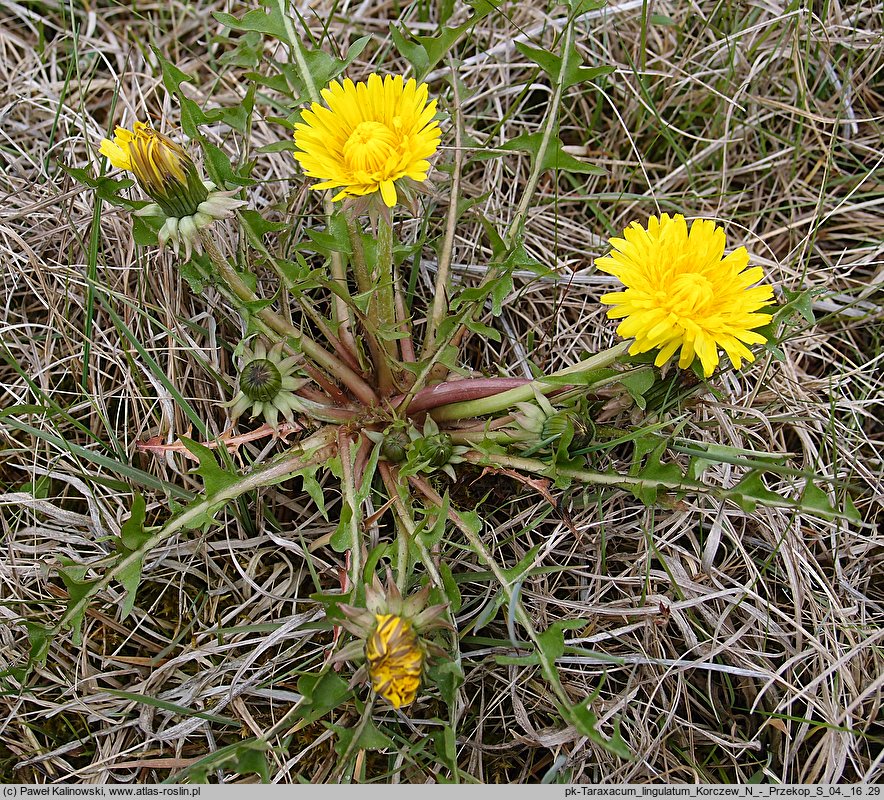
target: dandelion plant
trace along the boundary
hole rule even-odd
[[[479,373],[465,362],[463,342],[471,334],[475,347],[488,347],[498,332],[478,319],[485,308],[497,316],[517,268],[544,270],[525,250],[521,231],[542,173],[576,161],[563,150],[552,111],[540,132],[521,141],[532,162],[529,182],[505,234],[490,232],[490,258],[478,285],[459,285],[441,263],[433,297],[416,299],[403,274],[422,251],[413,223],[449,204],[443,262],[449,259],[463,198],[458,183],[432,179],[459,167],[461,132],[447,114],[442,85],[379,68],[367,77],[317,67],[329,62],[307,52],[295,36],[283,36],[294,62],[284,74],[288,101],[280,149],[257,157],[284,159],[286,177],[294,186],[309,187],[286,213],[312,213],[323,220],[306,241],[284,240],[289,221],[267,223],[264,209],[227,164],[228,187],[205,181],[193,155],[199,142],[182,143],[138,121],[98,145],[113,167],[131,172],[150,201],[135,213],[153,221],[159,247],[170,241],[186,280],[215,289],[225,310],[239,316],[235,374],[224,376],[231,391],[217,397],[217,414],[232,425],[229,435],[201,442],[184,438],[168,447],[199,462],[202,494],[152,528],[137,519],[107,562],[61,567],[71,597],[66,612],[40,635],[81,624],[87,605],[115,580],[127,591],[124,615],[133,609],[145,555],[186,528],[211,532],[218,510],[297,476],[322,515],[329,491],[341,497],[325,547],[338,567],[338,584],[312,598],[328,637],[325,657],[310,675],[317,682],[343,669],[350,677],[334,706],[357,711],[363,731],[378,706],[399,713],[444,701],[453,726],[462,674],[458,652],[464,629],[455,604],[458,580],[437,546],[442,537],[454,537],[493,579],[497,599],[488,614],[504,611],[513,659],[538,666],[561,723],[625,759],[633,749],[614,721],[601,730],[590,697],[575,697],[558,671],[568,620],[551,620],[540,630],[522,602],[522,579],[533,564],[504,564],[484,539],[486,522],[477,508],[458,504],[451,495],[468,467],[508,478],[541,498],[570,525],[561,500],[570,491],[628,491],[651,507],[695,495],[753,510],[759,503],[794,508],[802,502],[767,491],[758,477],[768,464],[751,462],[749,477],[729,487],[704,481],[703,467],[717,458],[709,451],[685,468],[666,452],[674,436],[657,434],[667,413],[662,400],[676,386],[682,399],[715,386],[723,371],[751,363],[776,330],[773,289],[744,246],[726,253],[724,223],[683,213],[654,215],[634,221],[594,264],[624,285],[600,297],[609,318],[623,320],[604,336],[611,344],[555,372],[536,366],[532,377]],[[570,19],[555,62],[526,47],[525,52],[553,82],[555,95],[603,73],[580,64]],[[260,460],[241,473],[212,451],[238,450],[237,430],[269,441]],[[635,446],[634,468],[622,473],[592,459],[625,443]],[[163,61],[169,89],[185,109],[189,99],[174,90],[181,76]],[[342,752],[349,757],[360,737],[338,731]],[[629,412],[606,426],[613,401]],[[287,30],[285,24],[257,26],[252,33]],[[244,232],[238,248],[231,245],[233,230]],[[431,663],[446,679],[428,679]]]

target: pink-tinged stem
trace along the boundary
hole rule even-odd
[[[520,402],[532,400],[536,394],[549,395],[562,390],[561,378],[572,376],[576,377],[575,384],[581,384],[581,374],[607,367],[630,348],[630,342],[626,341],[600,352],[564,369],[532,381],[525,381],[519,386],[474,400],[460,401],[446,404],[433,410],[433,417],[437,423],[492,414],[502,411]]]
[[[295,391],[294,393],[299,396],[320,404],[327,404],[330,402],[334,402],[331,397],[327,393],[316,387],[308,384]]]
[[[364,479],[366,469],[373,446],[373,442],[363,435],[359,440],[359,445],[355,457],[354,466],[355,484],[357,489],[361,487]]]
[[[409,415],[415,414],[447,404],[485,398],[509,390],[523,386],[532,381],[522,378],[468,378],[466,379],[446,382],[426,387],[416,394],[409,405],[407,411]],[[393,403],[401,402],[404,398],[394,398]]]
[[[341,404],[347,403],[347,398],[341,390],[325,377],[322,372],[311,364],[304,364],[303,369],[319,386],[321,386],[334,402]]]
[[[350,507],[350,516],[349,525],[351,540],[350,552],[351,564],[349,572],[351,580],[355,583],[361,580],[362,558],[361,505],[357,497],[357,488],[352,449],[353,436],[342,426],[337,429],[337,443],[341,464],[341,479],[342,501]]]
[[[413,363],[416,361],[413,339],[411,333],[411,327],[408,323],[408,314],[402,289],[401,282],[398,271],[394,263],[393,272],[394,280],[395,302],[396,318],[399,330],[408,334],[405,338],[399,340],[399,346],[403,361]]]
[[[368,384],[346,364],[271,309],[266,307],[255,313],[260,321],[281,336],[297,339],[301,352],[319,366],[340,380],[364,405],[371,406],[376,404],[378,398],[372,387]],[[247,303],[256,303],[259,299],[219,250],[211,235],[203,230],[201,240],[207,253],[223,279],[223,284],[238,299]]]

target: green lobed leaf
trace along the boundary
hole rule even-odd
[[[559,56],[545,49],[534,47],[523,42],[515,41],[515,47],[520,53],[541,68],[550,78],[553,83],[557,82],[559,74],[561,70],[562,58]]]
[[[429,508],[425,517],[419,524],[415,532],[416,536],[427,548],[431,548],[439,543],[444,536],[450,505],[450,498],[447,489],[443,496],[443,506],[439,508]]]
[[[219,770],[229,770],[241,776],[257,774],[265,785],[270,782],[270,776],[267,752],[271,748],[267,743],[253,738],[222,747],[169,777],[164,783],[183,783],[186,778],[189,783],[208,783],[210,775],[214,775]]]
[[[180,95],[180,84],[184,82],[195,82],[195,77],[184,72],[165,58],[159,48],[151,45],[151,49],[158,61],[161,67],[163,83],[168,93],[172,95]]]
[[[199,137],[199,126],[209,123],[210,119],[202,110],[196,102],[179,94],[177,95],[181,109],[180,119],[182,129],[189,139],[194,139]]]
[[[863,517],[850,496],[845,496],[843,507],[843,515],[848,519],[855,522],[860,523],[863,521]]]
[[[470,530],[474,534],[478,536],[481,532],[484,523],[478,513],[471,511],[458,511],[458,515]]]
[[[450,605],[451,613],[456,614],[460,609],[462,605],[462,598],[456,581],[449,565],[445,562],[441,561],[438,566],[439,571],[443,586],[445,598]]]
[[[579,160],[564,151],[562,142],[558,136],[553,135],[550,139],[544,152],[540,168],[547,170],[567,171],[588,174],[605,174],[605,170],[587,162]],[[544,137],[544,132],[536,132],[523,134],[502,144],[499,148],[504,150],[525,152],[530,155],[532,164],[536,161],[540,153]]]
[[[583,67],[583,60],[575,45],[572,44],[562,73],[564,59],[547,50],[530,46],[521,42],[516,42],[515,46],[524,56],[539,66],[549,77],[553,84],[561,84],[564,89],[591,80],[611,72],[615,69],[611,66]]]
[[[312,288],[318,285],[316,273],[301,254],[296,252],[293,260],[279,258],[275,259],[275,265],[290,289],[300,288],[304,290]]]
[[[44,666],[48,655],[54,633],[53,630],[43,625],[25,620],[23,623],[27,631],[29,640],[29,651],[28,664],[29,668],[33,666]]]
[[[472,18],[461,26],[453,27],[443,26],[440,33],[435,36],[424,36],[418,35],[414,37],[421,46],[426,54],[427,64],[423,71],[415,74],[418,79],[423,79],[428,71],[434,67],[449,53],[465,31],[474,24],[476,18]]]
[[[201,295],[208,283],[197,265],[198,264],[209,272],[211,268],[208,257],[204,254],[194,252],[190,260],[186,261],[179,261],[177,267],[179,273],[187,283],[194,295]]]
[[[378,750],[393,749],[395,746],[393,741],[376,727],[373,721],[369,718],[362,725],[355,728],[348,728],[323,721],[325,727],[334,731],[337,738],[334,747],[339,757],[343,757],[350,748],[355,736],[355,748],[362,750]]]
[[[784,307],[777,309],[777,316],[782,318],[795,311],[799,313],[807,323],[811,325],[815,324],[816,319],[813,309],[813,300],[818,292],[809,289],[794,291],[783,288],[783,292],[786,299],[787,303]]]
[[[513,292],[513,280],[511,271],[507,270],[490,284],[491,311],[494,316],[501,316],[503,305],[506,299]]]
[[[556,277],[555,271],[550,269],[533,257],[527,252],[521,239],[518,239],[503,262],[505,266],[515,269],[529,270],[541,277]]]
[[[249,10],[243,17],[238,18],[230,14],[222,12],[212,12],[213,17],[222,24],[235,31],[252,31],[269,35],[285,43],[292,44],[289,40],[279,6],[271,3],[267,5],[268,11],[261,9]]]
[[[430,58],[425,46],[419,42],[413,42],[409,41],[400,29],[391,22],[390,25],[390,32],[394,45],[402,57],[412,66],[415,76],[423,76],[427,74],[430,68]]]
[[[250,186],[255,184],[255,180],[242,176],[242,169],[238,171],[234,169],[228,156],[220,148],[202,138],[200,143],[205,157],[206,168],[212,181],[219,189],[224,189],[227,185],[242,186]]]
[[[270,770],[266,750],[267,744],[255,742],[256,747],[241,747],[236,750],[236,758],[229,765],[231,769],[241,776],[252,774],[258,774],[263,784],[270,784]]]
[[[573,420],[570,416],[565,416],[565,426],[557,440],[553,459],[553,463],[558,467],[569,469],[580,469],[584,464],[584,460],[580,457],[572,457],[569,451],[570,446],[575,436],[575,430]],[[556,488],[565,488],[570,482],[562,483],[557,475],[555,483]]]
[[[306,233],[314,247],[309,248],[329,258],[334,252],[348,255],[352,253],[352,247],[345,221],[339,212],[330,217],[327,229],[323,230],[307,229]]]
[[[634,442],[633,459],[629,474],[652,484],[635,486],[632,490],[635,497],[649,507],[654,505],[660,493],[672,490],[666,484],[679,483],[685,479],[680,466],[675,462],[663,462],[667,441],[653,436],[637,438]]]
[[[501,274],[477,286],[464,289],[452,298],[450,306],[454,312],[465,303],[483,304],[487,299],[491,298],[492,314],[497,317],[501,314],[504,301],[511,294],[513,287],[513,279],[510,271],[506,270]]]
[[[606,739],[597,729],[598,718],[589,707],[590,699],[577,703],[568,710],[568,719],[581,734],[602,745],[612,753],[627,760],[632,757],[632,752],[622,737],[619,730],[619,723],[614,722],[614,731],[611,737]]]
[[[422,81],[430,70],[452,51],[455,45],[463,35],[497,7],[487,0],[475,0],[469,4],[476,12],[460,25],[454,27],[442,25],[440,32],[435,35],[413,35],[414,42],[410,42],[400,28],[391,23],[390,32],[395,46],[401,55],[413,66],[416,80]]]
[[[230,45],[231,49],[221,54],[219,61],[220,65],[255,69],[260,64],[263,57],[264,45],[264,37],[257,31],[248,31],[239,36],[235,40],[231,37],[220,37],[225,43]],[[247,79],[254,80],[251,73],[246,73]]]
[[[352,547],[352,537],[350,527],[350,523],[352,515],[352,511],[349,505],[345,503],[341,505],[339,513],[339,521],[335,531],[332,535],[330,540],[330,544],[333,550],[338,553],[343,553]]]
[[[464,321],[464,327],[471,331],[488,340],[499,342],[501,341],[501,335],[499,331],[485,324],[467,317]]]
[[[802,510],[807,511],[825,516],[834,516],[838,513],[831,503],[827,494],[815,485],[812,481],[808,480],[806,484],[800,500],[800,505]]]
[[[452,709],[456,706],[458,688],[463,684],[465,677],[461,664],[455,660],[447,660],[430,668],[427,682],[438,690],[445,703]]]
[[[28,481],[22,484],[19,491],[30,494],[37,499],[45,499],[49,496],[52,480],[49,476],[44,475],[39,477],[34,481]],[[36,413],[46,412],[44,408],[37,406],[34,407]],[[15,413],[21,413],[20,411]]]
[[[250,239],[254,239],[259,245],[263,245],[262,239],[268,233],[283,230],[289,226],[284,222],[275,222],[265,219],[260,212],[252,209],[245,209],[239,212],[242,220],[244,230]]]
[[[554,623],[542,633],[538,634],[537,641],[541,657],[551,669],[555,669],[554,662],[564,654],[564,631],[585,628],[589,621],[581,619],[571,619],[569,620],[561,620]]]
[[[391,543],[380,543],[371,550],[365,560],[363,570],[363,577],[365,575],[366,583],[370,581],[372,575],[374,575],[382,558],[387,557],[392,549]]]
[[[237,474],[223,468],[219,464],[213,451],[204,445],[186,437],[181,437],[181,441],[184,445],[199,461],[199,466],[190,472],[199,475],[203,478],[205,493],[209,498],[236,483],[241,478]]]
[[[501,261],[506,257],[508,250],[507,244],[497,229],[493,222],[483,215],[480,215],[478,220],[482,226],[492,248],[492,255],[494,260]]]
[[[132,216],[132,234],[134,242],[139,246],[148,247],[154,246],[158,244],[158,232],[164,220],[162,217],[150,217]]]
[[[653,370],[649,369],[637,369],[623,374],[619,381],[626,389],[638,407],[643,410],[647,407],[647,403],[645,395],[654,384],[656,379]]]
[[[501,570],[506,577],[511,585],[515,584],[523,579],[533,565],[536,557],[542,546],[539,542],[538,544],[529,549],[525,555],[515,566],[508,568],[504,568]]]
[[[230,487],[241,479],[239,475],[220,466],[213,451],[207,447],[186,437],[181,437],[181,441],[184,445],[199,461],[199,466],[190,472],[200,476],[203,480],[205,497],[209,500],[215,495]],[[214,516],[228,501],[223,501],[209,508],[207,512],[200,518],[194,521],[190,526],[196,528],[205,527],[212,524]]]
[[[735,486],[728,491],[728,495],[736,502],[738,506],[748,513],[755,512],[758,502],[765,503],[783,504],[783,497],[769,490],[764,484],[762,478],[763,473],[759,470],[752,470]]]
[[[281,140],[255,148],[254,152],[262,154],[295,151],[297,148],[293,139],[287,139]]]
[[[304,701],[298,708],[298,717],[308,722],[312,722],[321,718],[344,702],[352,694],[346,682],[334,672],[325,672],[320,675],[311,674],[302,676],[298,681],[298,691],[305,697]]]
[[[122,524],[120,538],[123,547],[130,552],[138,549],[150,536],[144,532],[144,524],[146,513],[146,502],[142,495],[136,492],[134,495],[130,517]]]
[[[134,185],[135,181],[127,178],[117,179],[107,176],[94,177],[90,169],[72,167],[62,164],[58,164],[62,170],[77,181],[95,190],[97,197],[115,206],[127,208],[131,210],[146,206],[148,201],[134,201],[122,196],[122,192]]]
[[[454,773],[457,769],[457,746],[455,732],[449,725],[443,725],[441,729],[436,730],[432,735],[435,751],[440,760]]]
[[[316,86],[320,90],[324,88],[335,78],[341,74],[354,59],[356,55],[351,56],[349,50],[347,60],[343,61],[334,57],[320,49],[304,51],[305,62]],[[362,37],[359,41],[358,53],[364,48],[366,42],[369,37]]]
[[[117,552],[121,558],[127,558],[140,550],[151,537],[144,529],[146,504],[142,495],[136,492],[133,498],[132,509],[129,519],[121,527],[120,539],[117,543]],[[126,596],[121,607],[121,621],[125,620],[131,612],[134,606],[137,591],[141,578],[144,553],[133,559],[131,563],[117,573],[117,578],[126,591]]]
[[[319,468],[319,465],[307,468],[297,473],[302,479],[304,489],[311,498],[326,521],[329,519],[324,500],[324,496],[322,488],[315,476]]]
[[[85,580],[85,575],[90,566],[75,563],[66,557],[59,555],[59,560],[62,564],[58,571],[69,594],[68,609],[74,608],[84,599],[91,595],[94,588],[98,582],[97,580]],[[67,624],[72,632],[72,643],[78,647],[82,642],[82,625],[86,610],[86,605],[84,602],[68,620]]]
[[[649,506],[654,504],[661,493],[673,490],[668,484],[683,482],[684,476],[680,466],[674,462],[670,463],[649,460],[645,468],[638,473],[638,477],[646,481],[659,482],[659,486],[638,488],[635,492],[636,497]]]
[[[520,656],[495,655],[494,658],[495,663],[504,666],[538,666],[541,660],[539,655],[536,651],[529,654]]]
[[[256,88],[255,84],[250,83],[242,100],[232,106],[223,106],[213,110],[217,115],[219,120],[244,136],[248,133],[251,126],[251,119],[253,111]]]

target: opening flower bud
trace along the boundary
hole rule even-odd
[[[365,656],[368,663],[368,673],[373,689],[397,708],[411,704],[415,700],[419,688],[424,657],[418,636],[410,623],[401,617],[390,614],[376,614],[377,625],[365,643]]]
[[[209,194],[194,163],[183,147],[144,123],[135,121],[132,132],[120,127],[116,128],[114,140],[104,139],[101,144],[100,152],[107,157],[115,167],[131,171],[142,189],[153,198],[167,216],[181,218],[196,214],[200,204],[207,200]]]

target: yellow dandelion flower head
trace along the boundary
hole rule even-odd
[[[183,147],[144,123],[136,120],[131,131],[121,127],[116,127],[114,140],[102,139],[100,153],[108,158],[114,167],[132,172],[143,190],[154,199],[169,216],[180,218],[195,214],[199,204],[207,199],[208,190],[201,180],[193,161]]]
[[[321,93],[326,106],[316,103],[302,113],[303,122],[295,125],[296,158],[308,177],[321,179],[312,189],[340,189],[332,199],[337,201],[349,196],[363,196],[379,191],[386,206],[393,207],[397,202],[396,182],[406,178],[418,182],[425,181],[430,165],[427,159],[437,151],[441,133],[435,120],[436,100],[428,101],[428,87],[411,79],[373,74],[366,82],[334,81]]]
[[[598,268],[617,277],[626,289],[601,296],[601,302],[612,307],[607,312],[608,318],[623,318],[617,329],[619,336],[636,339],[629,351],[633,355],[659,349],[654,364],[664,366],[680,347],[679,367],[688,368],[698,357],[707,378],[719,364],[719,349],[724,351],[735,368],[739,368],[743,360],[750,362],[755,358],[746,345],[766,343],[766,338],[755,330],[771,321],[771,314],[756,312],[769,303],[773,295],[772,286],[756,284],[764,278],[761,267],[748,268],[749,255],[744,246],[724,256],[725,236],[723,229],[710,220],[696,219],[688,230],[684,216],[663,214],[659,218],[652,216],[646,228],[636,221],[627,227],[622,238],[611,238],[612,254],[595,260]]]
[[[394,614],[375,614],[376,626],[365,642],[365,654],[372,688],[396,708],[407,706],[415,700],[419,688],[424,660],[424,653],[417,634],[409,621]]]

